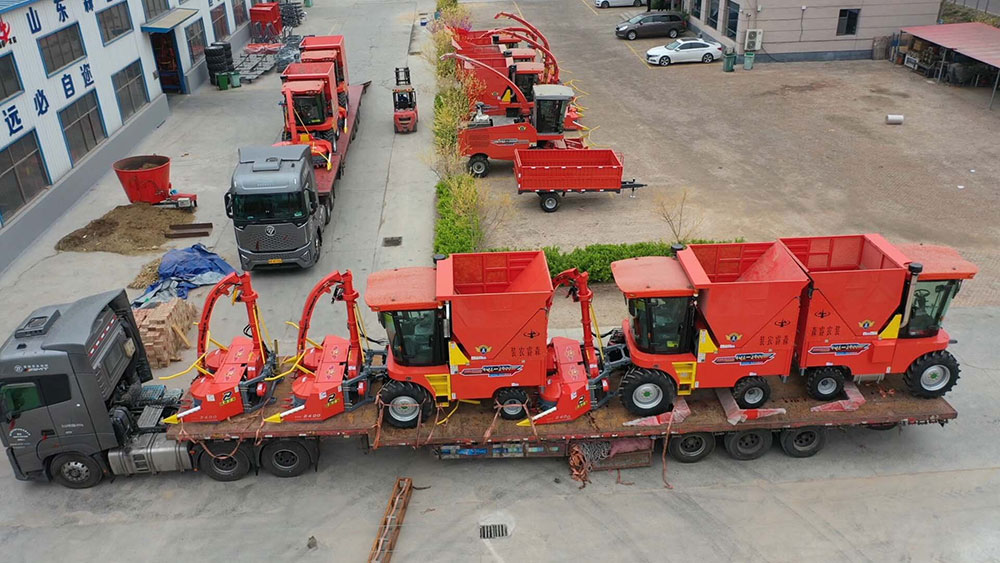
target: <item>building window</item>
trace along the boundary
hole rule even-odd
[[[44,189],[49,183],[35,133],[32,131],[0,151],[0,224],[8,220],[22,207]]]
[[[185,33],[188,45],[192,63],[199,61],[204,55],[204,51],[206,44],[205,31],[202,19],[199,17],[196,21],[185,29]]]
[[[702,0],[691,0],[691,7],[690,12],[692,16],[698,19],[701,19],[701,12]]]
[[[101,119],[96,94],[93,90],[59,112],[59,118],[70,153],[71,160],[74,164],[104,140],[106,136]]]
[[[727,3],[727,12],[728,16],[726,22],[726,28],[725,33],[728,38],[732,39],[736,39],[739,20],[740,5],[737,3],[730,0]]]
[[[143,5],[147,23],[169,10],[168,0],[143,0]]]
[[[857,31],[858,21],[860,13],[860,9],[840,9],[839,14],[837,33],[838,36],[847,35],[856,35]]]
[[[246,23],[249,19],[245,0],[233,0],[232,2],[234,17],[234,23],[237,28]]]
[[[225,3],[221,3],[210,11],[210,13],[215,41],[221,41],[229,37],[229,27]]]
[[[709,8],[707,22],[706,22],[709,26],[713,28],[718,29],[718,25],[720,5],[720,0],[709,0]]]
[[[79,24],[75,23],[70,26],[42,38],[38,40],[46,73],[51,75],[77,61],[83,59],[86,55],[83,45]]]
[[[19,93],[23,90],[18,74],[12,52],[0,57],[0,100],[4,100]]]
[[[136,113],[140,108],[148,103],[148,96],[140,62],[139,59],[111,77],[123,122]]]
[[[132,24],[127,2],[122,2],[97,13],[97,19],[103,43],[106,44],[132,30]]]

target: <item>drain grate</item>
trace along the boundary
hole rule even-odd
[[[403,240],[401,236],[395,237],[383,237],[382,247],[396,247],[401,245]]]
[[[491,524],[487,525],[480,525],[480,539],[493,539],[497,538],[508,537],[508,530],[506,524]]]

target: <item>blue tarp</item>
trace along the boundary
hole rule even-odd
[[[148,307],[160,302],[164,302],[176,297],[186,299],[189,290],[199,286],[215,284],[228,274],[234,272],[234,268],[216,254],[212,253],[199,243],[187,248],[170,250],[163,256],[158,272],[161,280],[148,287],[144,294],[133,302],[134,307]]]

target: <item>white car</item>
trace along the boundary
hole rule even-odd
[[[702,62],[709,63],[722,58],[723,54],[723,47],[720,43],[703,39],[679,39],[667,45],[653,48],[646,52],[646,61],[650,64],[662,66],[667,66],[673,63],[686,62]]]
[[[644,0],[594,0],[594,5],[601,8],[630,6],[639,7],[645,5]]]

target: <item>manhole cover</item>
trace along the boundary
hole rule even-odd
[[[490,539],[506,537],[508,536],[508,530],[506,524],[491,524],[487,525],[480,525],[480,539]]]
[[[401,236],[397,237],[384,237],[382,245],[384,247],[395,247],[401,245],[403,240]]]

